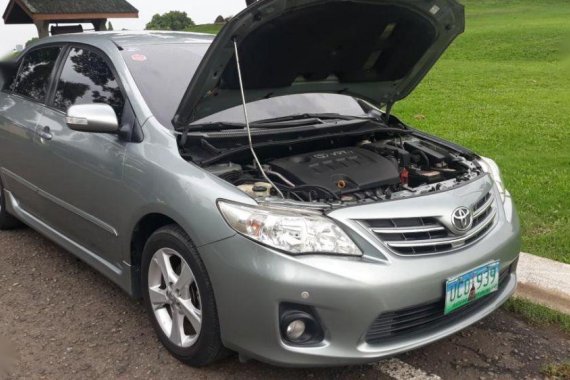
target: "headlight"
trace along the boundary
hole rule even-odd
[[[314,253],[361,256],[362,254],[360,250],[341,228],[328,218],[317,214],[304,213],[303,211],[274,208],[258,207],[227,202],[218,201],[220,211],[227,222],[233,229],[245,236],[264,244],[293,254]]]
[[[506,190],[501,177],[500,170],[496,162],[491,159],[482,156],[479,162],[484,171],[490,175],[497,185],[501,198],[502,202],[504,203],[507,194],[508,194]]]

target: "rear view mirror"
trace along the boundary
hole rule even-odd
[[[97,133],[119,133],[119,124],[117,116],[113,108],[106,104],[87,104],[85,105],[75,105],[70,107],[67,113],[66,122],[69,128],[75,131]]]

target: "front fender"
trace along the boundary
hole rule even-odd
[[[145,139],[142,143],[129,145],[125,159],[124,170],[124,179],[127,190],[123,205],[115,205],[122,210],[130,210],[123,229],[130,232],[123,242],[126,262],[130,262],[130,241],[134,228],[143,217],[149,214],[159,214],[169,217],[183,228],[197,247],[201,246],[233,236],[236,232],[229,227],[217,209],[216,201],[222,198],[244,203],[257,204],[252,199],[233,186],[195,165],[184,160],[179,153],[175,135],[152,119],[144,125]]]

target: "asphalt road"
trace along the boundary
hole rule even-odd
[[[242,364],[233,356],[211,367],[200,369],[189,368],[172,359],[156,338],[140,303],[130,298],[102,276],[83,263],[31,230],[24,229],[11,232],[0,232],[0,378],[18,379],[42,378],[51,379],[132,378],[155,379],[170,378],[215,379],[222,378],[267,379],[274,378],[345,379],[439,379],[485,379],[495,378],[506,379],[543,378],[539,371],[543,365],[570,358],[570,337],[555,328],[540,329],[529,326],[505,311],[499,311],[480,323],[454,336],[424,348],[387,361],[361,366],[321,369],[284,369],[272,367],[255,361]]]

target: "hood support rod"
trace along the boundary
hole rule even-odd
[[[249,147],[255,162],[258,167],[260,172],[267,182],[274,188],[281,198],[285,199],[285,197],[281,190],[280,190],[268,176],[264,170],[256,153],[254,148],[249,120],[246,101],[241,68],[240,63],[237,41],[235,37],[233,40],[234,44],[235,53],[237,70],[241,94],[244,115],[249,144]]]
[[[386,104],[385,121],[389,127],[389,122],[392,110],[394,104],[395,103],[391,101]]]

